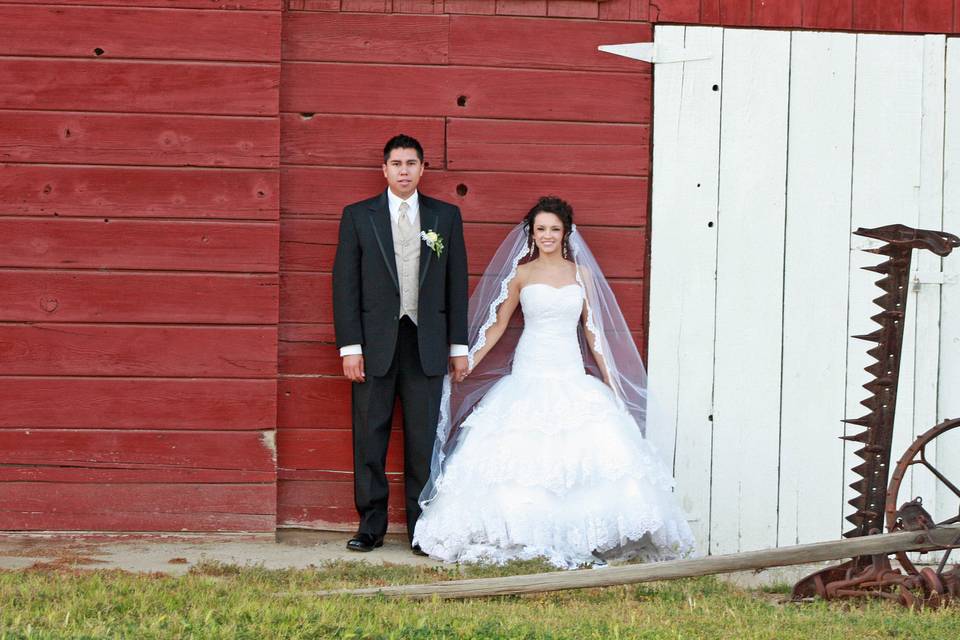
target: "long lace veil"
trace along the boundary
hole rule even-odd
[[[420,497],[421,504],[425,506],[434,498],[442,482],[445,460],[456,447],[461,424],[490,388],[511,371],[514,352],[522,330],[517,311],[499,341],[474,369],[474,356],[486,343],[486,332],[496,321],[497,308],[507,299],[510,282],[516,277],[518,266],[529,257],[528,228],[522,223],[512,229],[501,244],[470,297],[468,314],[469,362],[471,373],[462,383],[452,384],[449,376],[444,377],[440,413],[431,463],[431,475]],[[646,372],[632,335],[613,294],[594,256],[574,225],[569,238],[570,258],[577,266],[577,279],[584,291],[587,306],[586,323],[581,324],[578,330],[586,371],[603,380],[603,364],[607,371],[607,380],[619,404],[628,411],[642,432],[646,432],[647,382]],[[602,363],[597,362],[593,352],[599,354]],[[592,333],[592,349],[587,344]]]

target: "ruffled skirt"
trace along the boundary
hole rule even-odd
[[[552,379],[515,373],[503,378],[492,388],[464,422],[457,447],[449,456],[435,498],[427,505],[416,526],[414,541],[432,556],[446,561],[503,563],[510,560],[542,557],[561,569],[634,557],[649,561],[673,559],[690,555],[695,545],[689,525],[672,492],[673,480],[649,442],[645,440],[629,414],[618,404],[609,388],[596,378],[583,374]]]

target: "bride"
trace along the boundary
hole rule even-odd
[[[446,379],[430,479],[420,499],[424,510],[416,525],[413,542],[429,555],[447,561],[502,563],[509,560],[542,557],[561,568],[600,563],[613,558],[671,559],[691,554],[694,544],[692,533],[672,493],[673,480],[645,437],[646,374],[629,330],[596,261],[573,224],[572,207],[557,197],[543,197],[504,241],[470,299],[470,376],[457,385]],[[519,305],[525,321],[521,330],[510,322]]]

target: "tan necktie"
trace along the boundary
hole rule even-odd
[[[409,204],[405,201],[400,203],[399,208],[399,212],[398,227],[400,231],[402,244],[407,245],[415,233],[409,215]]]

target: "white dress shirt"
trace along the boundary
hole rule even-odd
[[[415,229],[419,224],[419,195],[417,190],[410,197],[405,200],[396,195],[389,189],[387,189],[388,208],[393,224],[396,225],[399,219],[400,214],[400,206],[402,202],[406,202],[409,208],[406,214],[411,224]],[[342,346],[340,352],[340,356],[357,355],[362,355],[362,346],[358,344]],[[450,357],[464,356],[468,356],[468,346],[459,344],[450,344]]]

